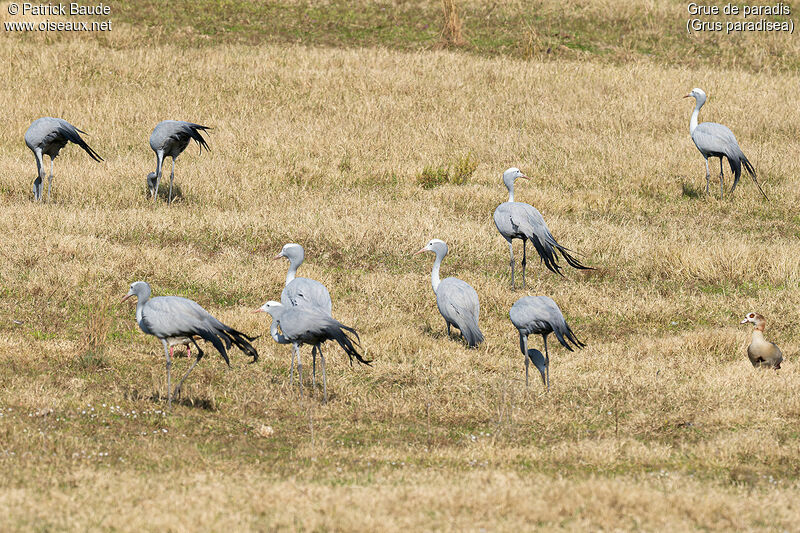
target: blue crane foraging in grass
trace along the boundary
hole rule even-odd
[[[740,178],[743,165],[764,197],[768,199],[758,182],[755,170],[739,146],[738,142],[730,129],[722,124],[711,122],[705,122],[698,124],[698,115],[707,98],[706,93],[701,89],[695,88],[683,98],[695,97],[696,105],[690,119],[690,133],[693,141],[698,149],[705,159],[706,169],[706,194],[708,194],[710,180],[709,157],[718,157],[720,161],[720,199],[724,194],[724,187],[723,158],[727,158],[731,169],[734,174],[734,180],[730,193],[734,192]]]
[[[549,391],[549,354],[547,346],[547,337],[550,333],[554,333],[561,344],[569,351],[574,351],[569,342],[579,348],[586,346],[575,335],[565,320],[563,315],[557,304],[551,298],[544,296],[526,296],[516,301],[510,309],[509,316],[512,323],[519,331],[520,349],[525,359],[526,385],[528,387],[528,377],[529,365],[531,361],[540,371],[543,383]],[[541,351],[528,349],[528,337],[532,334],[542,335],[545,352],[543,365],[541,361]]]
[[[50,157],[50,173],[48,181],[48,201],[50,200],[53,177],[53,162],[61,150],[70,142],[78,145],[94,160],[99,162],[104,160],[79,136],[85,131],[80,130],[63,119],[48,117],[42,117],[33,122],[27,130],[24,137],[26,145],[34,154],[37,166],[37,177],[34,182],[33,187],[34,199],[40,202],[42,195],[43,183],[46,173],[44,167],[43,158],[44,154]]]
[[[138,281],[131,284],[129,291],[122,299],[122,303],[135,295],[137,299],[136,319],[141,331],[160,339],[164,347],[166,362],[168,406],[171,407],[172,398],[179,395],[184,381],[202,358],[204,354],[194,339],[198,337],[212,343],[229,367],[230,363],[227,351],[233,344],[252,359],[251,363],[257,362],[259,356],[256,349],[249,343],[257,338],[248,336],[220,322],[193,300],[176,296],[164,296],[151,298],[151,288],[146,282]],[[187,345],[193,343],[198,352],[195,360],[181,380],[173,393],[171,389],[171,359],[174,345]]]
[[[157,199],[158,189],[162,175],[162,168],[164,157],[172,157],[172,168],[170,178],[170,185],[168,201],[171,205],[174,176],[175,160],[185,150],[192,139],[199,145],[201,154],[204,147],[208,151],[210,151],[206,141],[201,133],[212,128],[184,121],[165,120],[156,125],[150,137],[150,145],[156,156],[156,171],[148,174],[146,182],[149,190],[155,201]]]

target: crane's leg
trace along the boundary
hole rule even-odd
[[[157,161],[156,176],[155,189],[155,193],[153,196],[154,204],[157,200],[158,192],[162,175],[163,157],[163,152],[156,152]]]
[[[543,337],[545,352],[545,371],[546,375],[545,379],[545,383],[548,393],[549,391],[549,354],[547,346],[547,334],[544,334]]]
[[[168,405],[168,409],[171,409],[171,403],[172,399],[171,390],[171,379],[170,379],[172,348],[168,346],[167,341],[162,339],[163,346],[164,346],[166,362],[167,383]]]
[[[451,335],[451,327],[450,323],[446,321],[447,331],[448,337],[452,336]]]
[[[512,240],[509,240],[510,259],[511,279],[511,289],[514,290],[514,262],[513,249]]]
[[[707,183],[706,192],[707,196],[709,193],[710,175],[710,171],[709,167],[708,158],[707,157],[705,158],[706,170],[707,170],[706,175],[706,179]]]
[[[199,353],[195,360],[188,370],[182,378],[179,383],[175,389],[173,396],[178,399],[181,393],[183,383],[195,367],[199,362],[203,355]]]
[[[290,371],[290,386],[294,385],[293,384],[293,378],[295,359],[295,352],[293,347],[292,349],[292,353]]]
[[[168,201],[168,205],[171,205],[173,187],[174,175],[175,158],[173,156],[172,161],[172,167],[170,179],[170,185]]]
[[[328,398],[327,394],[326,375],[326,365],[324,356],[320,344],[319,351],[321,362],[323,381],[323,404],[327,404]]]
[[[724,179],[723,166],[723,158],[721,157],[719,158],[720,162],[720,173],[719,177],[720,183],[721,199],[723,198],[724,192],[723,183]]]
[[[526,388],[528,387],[529,381],[529,371],[530,359],[528,355],[527,336],[525,335],[521,335],[521,339],[524,352],[525,366]]]
[[[295,344],[293,344],[293,348],[297,353],[297,361],[298,379],[299,383],[300,397],[302,398],[303,394],[302,375],[302,367],[299,347]]]
[[[523,239],[523,249],[522,270],[523,286],[523,290],[525,290],[526,286],[526,247],[527,239]]]
[[[315,347],[312,347],[312,394],[314,393],[316,385],[315,382],[316,362],[316,358],[317,346],[313,346]]]
[[[34,154],[37,166],[37,177],[34,181],[33,185],[34,201],[40,201],[42,197],[42,188],[44,175],[42,154],[40,150],[36,150]]]
[[[34,197],[35,201],[41,201],[42,195],[43,181],[41,177],[37,176],[37,177],[34,181],[33,187]]]
[[[48,180],[48,202],[50,202],[51,198],[51,188],[54,175],[53,174],[53,158],[51,158],[51,165],[50,174]]]

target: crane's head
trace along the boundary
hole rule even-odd
[[[684,96],[684,98],[694,97],[698,103],[704,103],[707,97],[705,92],[699,88],[694,88],[691,92]]]
[[[304,250],[302,246],[298,244],[293,243],[289,243],[284,245],[282,249],[273,259],[277,260],[282,257],[286,257],[290,262],[299,265],[303,261],[304,257]]]
[[[740,323],[742,324],[751,323],[757,328],[755,329],[760,329],[763,331],[766,322],[763,316],[759,314],[754,312],[749,312],[745,317]]]
[[[504,183],[509,190],[512,188],[514,183],[518,178],[529,179],[526,175],[521,172],[518,168],[513,167],[506,170],[503,174],[502,178]]]
[[[141,281],[136,281],[130,285],[130,288],[127,294],[122,298],[121,303],[127,300],[135,295],[140,302],[145,301],[150,297],[151,293],[151,289],[148,283]]]
[[[157,194],[157,174],[154,172],[150,172],[146,178],[146,185],[151,195],[151,198],[154,198]]]
[[[257,309],[252,312],[257,313],[264,312],[268,313],[274,317],[273,313],[277,310],[282,308],[284,306],[280,302],[274,301],[268,301]]]
[[[435,253],[438,256],[444,257],[448,252],[448,248],[445,242],[439,239],[432,239],[428,244],[414,254],[415,255],[428,251]]]

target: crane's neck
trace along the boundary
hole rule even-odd
[[[274,316],[270,328],[270,334],[275,341],[280,344],[288,344],[289,342],[279,331],[278,326],[279,328],[279,322]]]
[[[290,264],[289,269],[286,276],[285,284],[287,285],[296,278],[296,274],[297,270],[302,262],[302,259],[298,261],[294,260],[290,260]]]
[[[695,130],[698,125],[698,118],[700,109],[705,102],[698,100],[695,107],[691,117],[690,126],[690,134],[692,134]]]
[[[432,268],[431,278],[432,288],[436,294],[438,287],[440,283],[440,266],[444,256],[437,253],[435,261]]]
[[[141,326],[142,321],[143,317],[143,308],[145,304],[149,301],[150,297],[149,296],[137,297],[136,317],[137,323]]]
[[[507,184],[507,186],[509,193],[509,198],[508,202],[514,202],[514,184],[513,182],[509,184]]]

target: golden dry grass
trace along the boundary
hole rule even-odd
[[[0,507],[7,528],[24,530],[459,529],[797,529],[799,521],[797,474],[800,470],[800,374],[796,365],[800,271],[798,192],[800,112],[796,104],[797,74],[666,67],[641,60],[618,66],[591,62],[527,62],[438,51],[417,53],[284,47],[139,45],[131,28],[120,28],[117,47],[89,38],[14,37],[0,42],[4,65],[0,97],[6,104],[0,140],[0,223],[5,237],[0,244],[0,464],[4,470]],[[138,331],[132,306],[115,304],[135,279],[149,280],[156,294],[190,295],[222,320],[246,332],[266,332],[269,321],[248,311],[279,295],[287,266],[270,258],[289,241],[303,243],[308,257],[300,272],[324,282],[334,296],[334,316],[358,329],[374,368],[349,368],[338,348],[328,348],[330,405],[298,400],[287,379],[289,352],[266,337],[256,341],[262,359],[252,367],[234,352],[230,371],[211,351],[186,384],[188,401],[164,417],[161,344]],[[560,278],[531,263],[528,291],[509,291],[507,246],[494,229],[490,214],[507,197],[499,175],[514,164],[533,178],[517,188],[517,199],[539,207],[556,237],[599,270]],[[681,96],[697,85],[711,96],[700,118],[729,124],[758,170],[771,203],[764,202],[746,177],[732,200],[698,196],[705,168],[687,133],[692,104]],[[522,359],[507,309],[523,294],[547,294],[557,301],[587,348],[576,353],[552,348],[552,392],[524,388]],[[410,255],[434,236],[449,242],[443,273],[469,281],[481,296],[484,345],[473,351],[445,335],[429,283],[431,258]],[[168,117],[213,125],[208,155],[191,146],[176,165],[182,196],[171,208],[146,201],[144,177],[155,165],[147,140],[155,123]],[[37,205],[30,201],[35,162],[21,139],[32,119],[59,115],[89,133],[87,140],[107,161],[97,165],[72,145],[56,161],[55,202]],[[737,322],[750,309],[768,317],[767,337],[779,343],[788,360],[780,373],[754,371],[745,357],[748,329]],[[449,165],[469,153],[479,162],[470,183],[424,190],[415,179],[424,166]]]

